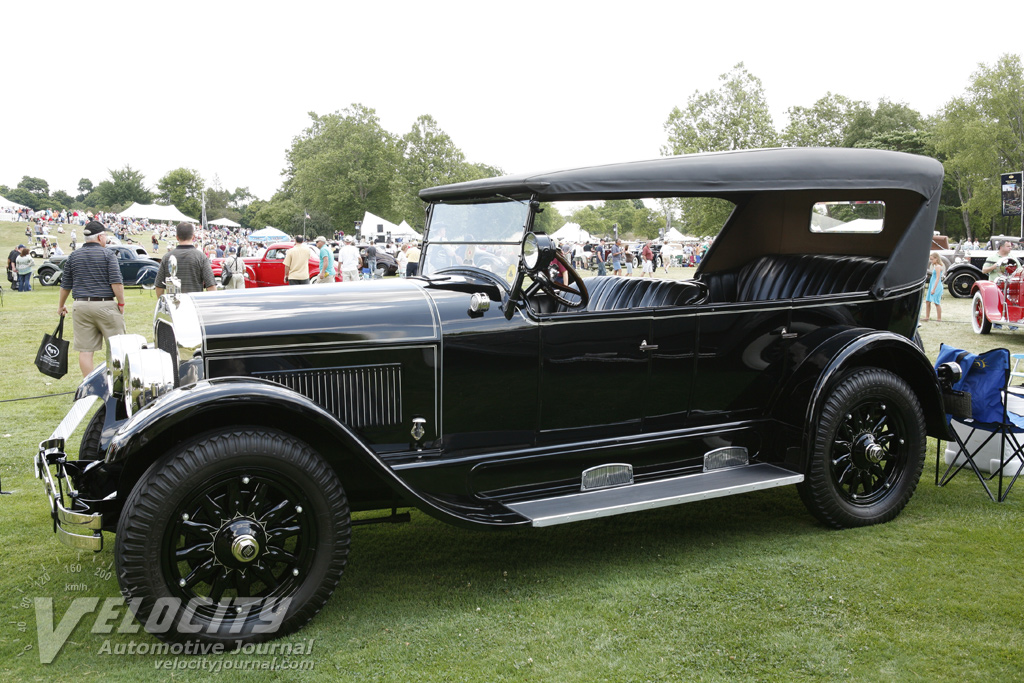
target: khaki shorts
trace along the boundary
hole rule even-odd
[[[123,314],[118,311],[117,301],[94,301],[76,300],[73,305],[72,313],[73,331],[73,349],[80,352],[94,352],[102,349],[105,338],[126,332]]]

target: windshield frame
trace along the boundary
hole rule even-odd
[[[448,271],[466,269],[486,272],[496,277],[510,287],[518,270],[523,241],[533,225],[535,207],[530,197],[497,197],[464,201],[439,201],[429,205],[420,260],[420,275],[427,277]],[[507,235],[507,239],[496,238],[493,232],[485,229],[478,237],[465,228],[460,231],[459,224],[470,224],[480,230],[480,223],[489,219],[498,222],[493,226]],[[508,212],[508,217],[502,222],[501,212]],[[488,208],[498,210],[491,213]]]

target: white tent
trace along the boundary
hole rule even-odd
[[[155,204],[145,205],[136,202],[120,213],[118,217],[135,218],[143,218],[151,220],[174,222],[183,222],[200,223],[197,219],[186,216],[173,205],[168,206]]]
[[[28,207],[12,201],[8,200],[0,195],[0,209],[26,209],[30,207]]]
[[[422,236],[404,220],[398,225],[399,233],[392,235],[396,237],[409,238],[415,239]]]
[[[400,225],[396,225],[367,211],[364,214],[359,233],[361,238],[371,242],[375,241],[379,238],[385,238],[389,236],[392,238],[399,237],[419,237],[419,233],[412,229],[405,221]]]
[[[674,227],[671,227],[665,234],[663,238],[665,242],[683,242],[687,237],[680,232]]]
[[[251,233],[248,237],[249,242],[263,242],[286,241],[290,241],[291,238],[284,232],[276,228],[267,225],[265,228]]]
[[[587,231],[583,230],[579,224],[568,222],[552,234],[552,237],[561,241],[582,242],[590,241],[591,236]]]
[[[212,225],[224,227],[228,227],[235,228],[242,226],[238,223],[226,218],[221,218],[213,221],[208,221],[207,225]]]

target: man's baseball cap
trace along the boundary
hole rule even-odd
[[[326,238],[323,236],[317,236],[315,240],[316,243],[326,242]]]
[[[89,221],[84,228],[84,235],[89,236],[97,235],[103,232],[112,232],[103,225],[103,224],[97,221]]]
[[[352,243],[354,241],[353,240],[352,236],[348,235],[347,234],[344,238],[344,241],[348,243]]]

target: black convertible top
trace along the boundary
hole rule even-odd
[[[697,275],[734,271],[760,255],[828,254],[867,257],[887,261],[870,291],[879,297],[897,288],[918,285],[923,279],[938,210],[944,172],[942,164],[932,158],[884,150],[841,148],[775,148],[688,155],[540,173],[490,178],[424,189],[419,196],[427,202],[488,201],[502,197],[522,200],[531,196],[542,202],[697,196],[720,197],[737,205],[700,267]],[[886,226],[880,234],[813,234],[808,227],[814,201],[883,201],[886,205]]]
[[[739,193],[780,190],[836,189],[887,189],[910,190],[928,199],[938,199],[943,179],[943,166],[932,158],[882,150],[839,148],[775,148],[686,155],[557,171],[490,178],[424,189],[418,195],[427,202],[489,198],[499,195],[512,196],[536,195],[539,201],[575,201],[579,200],[698,195],[727,197]]]

